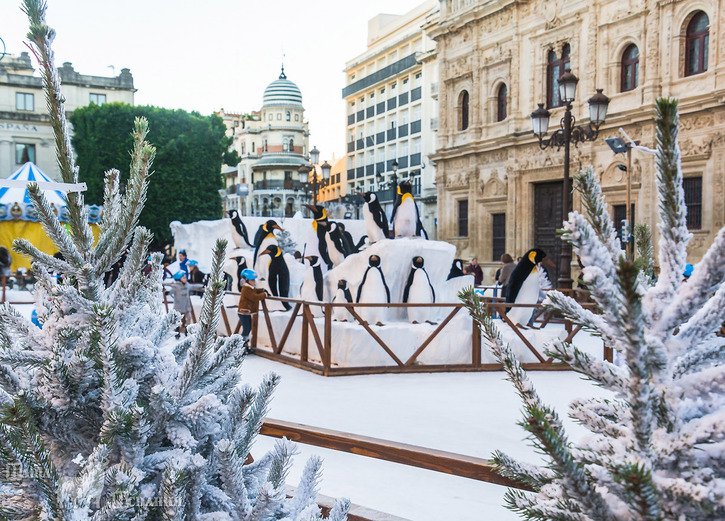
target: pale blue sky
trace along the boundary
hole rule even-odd
[[[261,108],[263,88],[278,76],[283,51],[287,76],[301,88],[311,131],[310,144],[321,150],[321,159],[331,159],[333,151],[338,158],[345,153],[345,108],[341,96],[344,62],[366,51],[367,21],[378,13],[403,14],[420,4],[423,0],[364,0],[357,2],[342,0],[265,0],[253,2],[246,0],[49,0],[47,22],[58,31],[54,46],[58,65],[70,60],[78,73],[111,76],[113,64],[117,75],[123,67],[131,68],[137,90],[136,103],[198,111],[206,115],[217,109],[245,112]],[[0,35],[10,52],[15,54],[28,49],[23,45],[28,23],[20,9],[20,0],[2,0],[0,10]]]

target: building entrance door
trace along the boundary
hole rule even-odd
[[[555,181],[557,182],[539,183],[534,185],[534,247],[544,250],[549,258],[554,264],[554,268],[547,267],[547,274],[552,283],[552,287],[556,287],[559,274],[561,249],[561,241],[558,235],[557,230],[562,228],[563,219],[562,210],[562,199],[563,181]]]

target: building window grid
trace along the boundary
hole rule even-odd
[[[697,230],[702,229],[702,177],[688,177],[683,179],[683,186],[685,199],[685,203],[687,208],[687,227],[691,230]]]
[[[685,76],[689,76],[699,74],[707,71],[708,67],[709,27],[709,19],[706,13],[699,11],[691,19],[687,27],[686,34],[685,57]]]
[[[34,111],[34,94],[30,93],[20,93],[19,91],[16,95],[16,110],[21,111]]]
[[[463,200],[458,200],[458,237],[468,237],[468,200],[467,199]]]
[[[547,65],[547,105],[550,109],[564,105],[559,98],[559,78],[566,72],[570,71],[570,56],[571,52],[569,43],[562,46],[561,58],[554,50],[550,50],[548,54]]]
[[[492,214],[492,261],[499,261],[505,252],[506,230],[506,213]]]
[[[36,162],[36,149],[35,144],[17,143],[15,145],[16,164],[21,165],[27,162]]]
[[[469,125],[469,93],[464,89],[459,96],[459,123],[458,128],[462,131],[467,129]]]
[[[497,109],[496,114],[497,118],[496,121],[499,122],[504,121],[507,117],[507,99],[508,93],[506,84],[502,84],[499,88],[497,92]]]
[[[633,90],[638,86],[639,74],[639,51],[637,46],[631,43],[625,50],[622,56],[621,69],[621,84],[620,86],[621,92],[625,92]]]

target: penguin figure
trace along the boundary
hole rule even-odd
[[[268,266],[268,278],[267,282],[271,293],[275,296],[287,298],[289,296],[290,276],[289,269],[284,258],[282,251],[277,245],[271,244],[264,250],[260,253],[260,257],[264,255],[269,255],[271,259]],[[281,302],[286,311],[291,308],[289,302]]]
[[[230,210],[228,213],[230,217],[233,230],[232,236],[235,243],[238,248],[243,247],[242,239],[249,247],[253,247],[249,240],[247,230],[237,210]]]
[[[330,222],[328,233],[325,234],[325,239],[329,256],[332,263],[335,267],[341,264],[347,255],[343,240],[343,235],[339,228],[338,223]]]
[[[428,275],[424,267],[424,259],[420,256],[415,256],[412,261],[412,265],[403,295],[403,303],[435,303],[435,292]],[[428,321],[429,313],[429,308],[423,307],[411,307],[406,309],[408,310],[408,321],[414,324],[420,323]]]
[[[421,237],[428,238],[421,221],[417,205],[412,195],[412,189],[409,181],[404,181],[398,185],[398,193],[391,218],[393,224],[394,234],[395,238],[402,237]]]
[[[454,259],[450,270],[446,280],[449,280],[456,277],[464,276],[463,267],[463,261],[460,259]]]
[[[282,231],[282,228],[273,220],[269,220],[259,227],[259,228],[255,235],[254,244],[255,252],[254,250],[253,265],[256,271],[257,258],[260,252],[270,244],[278,245],[278,241],[274,233],[275,229]]]
[[[343,279],[339,279],[336,292],[332,302],[335,303],[351,303],[353,302],[351,293],[349,289],[347,281]],[[341,321],[347,322],[351,316],[348,310],[342,307],[332,307],[332,320]]]
[[[322,270],[323,265],[319,257],[313,255],[303,258],[308,261],[309,266],[305,274],[300,290],[300,299],[307,301],[323,301],[324,293],[323,271]],[[322,316],[324,312],[321,307],[314,306],[310,306],[313,316],[317,317]]]
[[[384,275],[380,267],[381,261],[379,255],[371,255],[369,258],[369,265],[365,272],[361,282],[358,288],[356,300],[357,303],[376,303],[383,304],[390,303],[390,291],[385,281]],[[365,307],[359,308],[359,315],[369,324],[383,325],[382,320],[385,316],[385,307]]]
[[[309,256],[314,255],[319,257],[322,261],[327,269],[332,269],[332,262],[329,256],[325,236],[329,227],[328,217],[325,208],[319,205],[316,206],[304,204],[313,214],[313,220],[311,229],[304,247],[303,256]]]
[[[235,259],[237,266],[236,274],[237,278],[237,291],[240,292],[243,285],[243,278],[241,274],[243,270],[248,269],[246,258],[242,256],[237,256]]]
[[[506,303],[525,304],[536,304],[538,300],[540,287],[540,272],[537,266],[539,262],[551,263],[542,249],[532,249],[527,252],[511,273],[508,284],[506,299]],[[535,308],[527,307],[515,307],[507,310],[506,314],[511,321],[519,326],[525,326],[529,321]]]
[[[374,243],[378,241],[389,237],[389,228],[387,218],[379,202],[375,193],[371,192],[357,194],[364,198],[365,203],[363,206],[363,216],[365,223],[367,235],[370,243]]]
[[[354,241],[351,234],[346,230],[344,224],[338,221],[337,225],[342,234],[343,244],[345,248],[346,256],[350,255],[354,253],[359,253],[360,249],[365,243],[365,239],[367,235],[362,236],[356,245]]]

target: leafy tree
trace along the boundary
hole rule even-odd
[[[510,508],[530,520],[585,521],[657,521],[674,520],[705,521],[725,518],[725,382],[725,339],[715,336],[725,315],[725,227],[721,231],[686,283],[683,278],[689,238],[677,136],[679,123],[676,99],[657,100],[655,165],[659,218],[659,277],[653,281],[650,236],[648,229],[637,229],[640,258],[631,261],[621,248],[597,178],[591,166],[576,177],[577,190],[581,191],[584,215],[572,211],[564,225],[563,239],[568,240],[584,263],[583,277],[601,314],[596,314],[560,292],[550,292],[544,303],[612,346],[619,357],[615,364],[593,358],[560,339],[549,344],[548,356],[568,364],[585,378],[611,392],[611,398],[579,397],[569,405],[569,415],[590,432],[577,443],[569,439],[557,412],[543,402],[491,318],[472,291],[461,294],[474,319],[482,326],[484,337],[522,399],[525,418],[519,423],[529,434],[535,446],[546,458],[543,466],[521,463],[500,452],[493,456],[500,472],[530,486],[535,492],[508,491],[506,500]]]
[[[94,104],[75,110],[69,119],[74,127],[73,146],[76,152],[80,179],[87,183],[86,201],[95,204],[102,204],[104,185],[104,172],[128,163],[128,151],[133,147],[132,139],[128,132],[136,118],[143,117],[149,122],[157,149],[153,176],[155,181],[149,186],[147,204],[139,222],[154,234],[156,246],[167,244],[172,240],[169,223],[176,220],[186,223],[202,219],[215,219],[221,216],[221,200],[218,191],[224,184],[220,173],[222,164],[236,165],[240,160],[235,150],[229,150],[232,138],[225,136],[225,127],[220,117],[147,106],[132,106],[120,103],[109,103],[99,106]],[[122,187],[129,181],[129,166],[120,169]]]
[[[29,186],[29,195],[45,228],[63,255],[63,260],[44,254],[23,238],[15,241],[15,250],[32,258],[37,277],[36,307],[43,329],[37,329],[8,304],[0,306],[0,519],[10,521],[321,521],[322,513],[315,501],[320,471],[320,458],[310,458],[294,496],[288,499],[285,481],[295,446],[282,439],[272,451],[253,462],[246,461],[279,378],[271,373],[256,390],[241,382],[240,366],[243,356],[241,336],[219,339],[216,335],[225,284],[222,270],[226,242],[217,242],[211,277],[205,294],[199,322],[184,341],[174,343],[170,336],[181,318],[177,312],[165,313],[161,298],[161,253],[151,255],[152,273],[141,273],[152,237],[147,229],[136,225],[145,203],[155,150],[146,140],[149,125],[142,117],[134,123],[132,166],[125,193],[121,193],[117,170],[105,175],[101,234],[96,244],[86,219],[83,193],[70,193],[68,198],[69,228],[60,223],[37,184]],[[29,37],[43,63],[43,72],[62,178],[65,183],[77,182],[78,176],[70,143],[59,81],[50,45],[55,33],[45,23],[44,0],[24,0],[31,23]],[[102,277],[126,250],[128,254],[118,279],[105,289]],[[340,499],[330,511],[328,521],[346,521],[349,501]],[[59,283],[52,272],[64,275]]]

